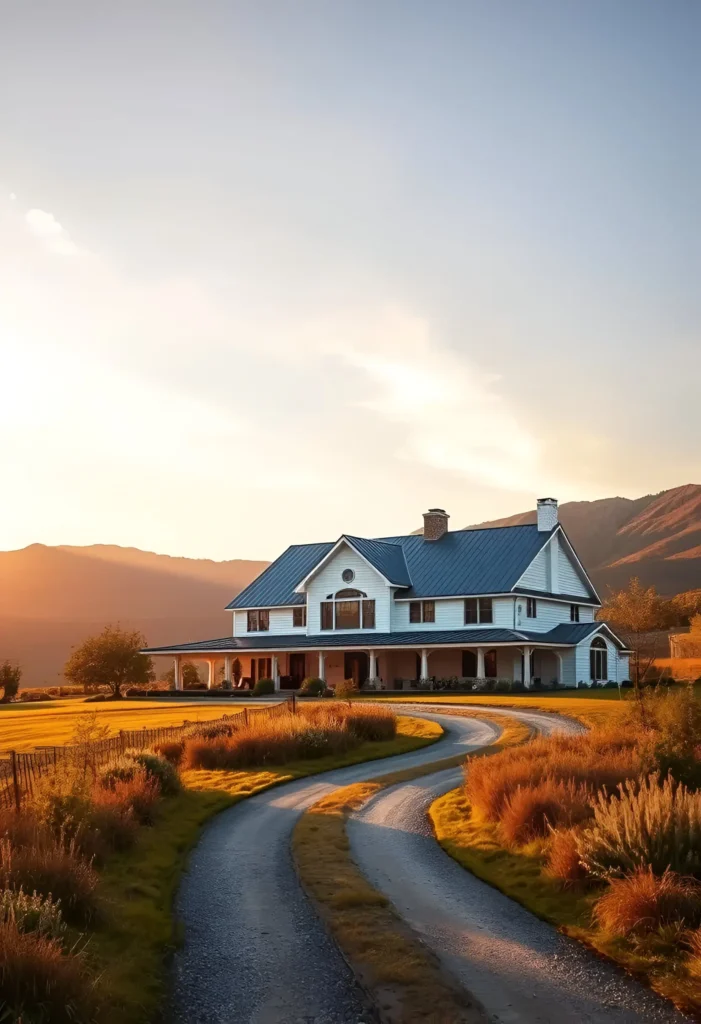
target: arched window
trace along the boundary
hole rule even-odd
[[[327,596],[326,601],[321,602],[321,630],[340,630],[375,629],[375,601],[367,598],[366,594],[359,590],[351,588],[345,588]]]
[[[595,637],[592,641],[590,647],[590,679],[593,681],[608,680],[608,650],[605,641],[600,637]]]

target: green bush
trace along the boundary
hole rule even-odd
[[[326,685],[324,681],[317,677],[308,677],[303,681],[300,692],[303,695],[313,697],[323,696],[326,690]]]
[[[618,787],[618,794],[609,798],[605,791],[598,792],[593,802],[594,821],[578,835],[577,844],[580,858],[589,873],[598,877],[617,877],[649,867],[655,875],[661,876],[668,870],[685,875],[701,876],[701,793],[694,793],[669,777],[661,783],[658,775],[654,774],[639,781],[628,780]]]
[[[275,692],[275,684],[273,679],[263,678],[257,681],[253,689],[253,694],[256,696],[267,695]]]
[[[177,770],[169,760],[162,756],[146,753],[135,755],[134,761],[144,769],[148,777],[156,782],[163,796],[176,795],[181,789],[180,779]]]
[[[359,692],[359,685],[352,679],[347,679],[338,683],[335,688],[335,696],[340,699],[350,699],[356,696]]]

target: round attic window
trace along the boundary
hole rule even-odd
[[[355,577],[355,574],[353,570],[349,568],[343,570],[342,575],[342,580],[346,583],[352,583]]]

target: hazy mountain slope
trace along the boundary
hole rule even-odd
[[[652,495],[631,499],[617,497],[588,502],[569,502],[560,506],[560,519],[597,587],[605,592],[607,586],[624,586],[632,575],[639,575],[647,584],[653,584],[663,593],[669,595],[701,587],[701,485],[689,484]],[[535,510],[479,525],[485,527],[535,522]]]
[[[225,605],[269,563],[239,560],[224,562],[179,558],[105,545],[81,548],[52,547],[36,544],[17,551],[0,552],[0,658],[18,659],[24,667],[26,684],[55,683],[72,646],[111,621],[141,629],[151,644],[180,642],[229,634],[231,630],[231,614],[224,611]]]

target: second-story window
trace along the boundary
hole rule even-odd
[[[580,622],[580,609],[579,605],[573,604],[570,607],[570,621],[575,622]]]
[[[528,596],[526,604],[526,613],[528,618],[537,618],[537,599]]]
[[[435,622],[435,601],[427,600],[429,601],[412,601],[409,605],[409,619],[410,623]]]
[[[322,630],[333,630],[333,601],[326,601],[321,602],[320,611],[320,626]]]
[[[306,606],[302,606],[293,608],[293,627],[306,627],[307,621],[307,611]]]
[[[464,605],[464,618],[465,624],[486,623],[493,623],[493,611],[492,598],[466,598]]]
[[[269,631],[269,609],[259,609],[257,610],[249,610],[247,614],[247,632]]]

